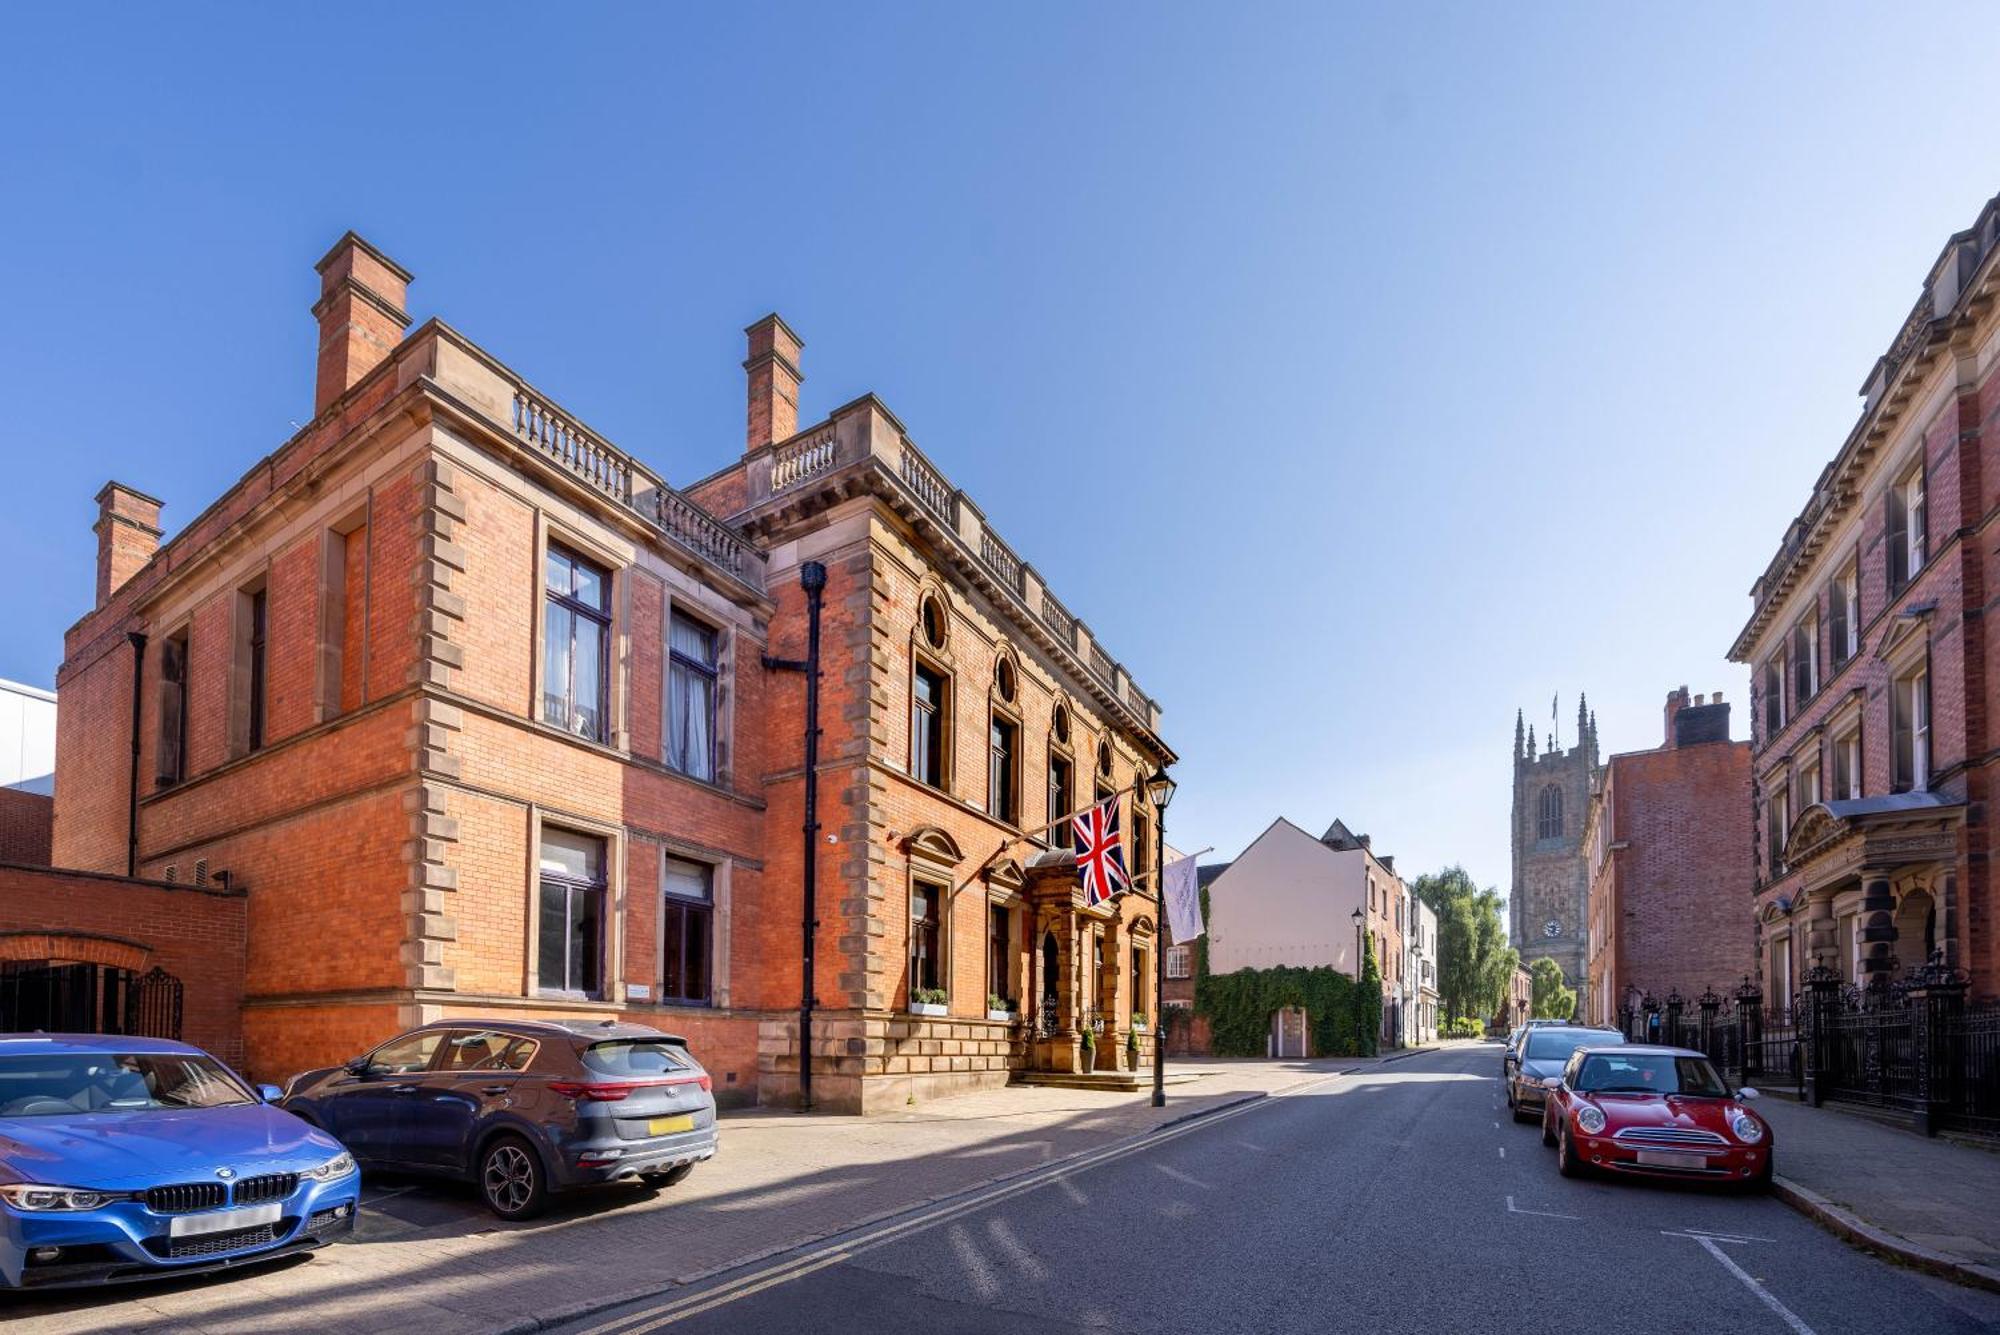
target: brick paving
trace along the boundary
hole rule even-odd
[[[1984,1267],[2000,1265],[2000,1153],[1921,1135],[1857,1114],[1830,1108],[1817,1109],[1782,1098],[1769,1098],[1756,1105],[1776,1131],[1778,1173],[1871,1225],[1932,1252]]]
[[[1347,1059],[1271,1062],[1186,1059],[1169,1066],[1201,1077],[1169,1088],[1166,1108],[1152,1109],[1147,1095],[1010,1086],[876,1115],[804,1117],[762,1110],[725,1117],[721,1153],[678,1187],[660,1192],[618,1186],[561,1199],[545,1218],[529,1224],[506,1224],[485,1213],[468,1189],[403,1180],[373,1181],[356,1238],[302,1261],[224,1276],[8,1303],[0,1318],[33,1318],[37,1332],[129,1331],[258,1332],[305,1321],[324,1331],[422,1330],[428,1335],[501,1330],[712,1273],[1243,1099],[1263,1096],[1370,1063]]]

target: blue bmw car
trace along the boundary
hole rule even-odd
[[[187,1044],[122,1035],[0,1035],[0,1286],[35,1288],[129,1280],[226,1268],[311,1250],[353,1229],[361,1180],[354,1161],[337,1141],[269,1103],[277,1090],[255,1091],[215,1058]]]

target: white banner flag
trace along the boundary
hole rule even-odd
[[[1204,934],[1201,919],[1196,858],[1189,855],[1166,866],[1163,872],[1163,896],[1173,941],[1177,944],[1185,944]]]

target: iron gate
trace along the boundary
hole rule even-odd
[[[0,964],[0,1032],[100,1033],[178,1039],[181,1035],[183,987],[180,980],[157,966],[142,975],[126,969],[94,963],[56,963],[44,961],[11,961]]]

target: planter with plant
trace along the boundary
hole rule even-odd
[[[916,1015],[941,1017],[947,1015],[948,993],[942,988],[919,988],[911,990],[910,999],[910,1011]]]
[[[995,994],[989,994],[987,1001],[987,1018],[992,1021],[1011,1022],[1016,1018],[1014,1003],[1008,999]]]
[[[1135,1027],[1128,1031],[1125,1045],[1127,1061],[1127,1069],[1136,1071],[1139,1067],[1140,1044],[1139,1037],[1140,1031],[1135,1022]]]
[[[1081,1034],[1081,1068],[1083,1073],[1093,1073],[1096,1068],[1096,1036],[1091,1028],[1086,1027]]]

